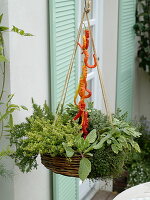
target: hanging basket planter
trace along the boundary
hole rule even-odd
[[[73,53],[66,78],[60,101],[55,116],[51,112],[46,102],[42,108],[33,102],[33,115],[26,119],[26,122],[15,126],[13,130],[12,130],[10,142],[16,145],[16,152],[11,155],[15,160],[16,163],[23,172],[27,172],[37,167],[36,159],[39,154],[41,155],[41,161],[44,166],[55,173],[73,177],[78,177],[83,181],[87,178],[110,178],[115,177],[122,173],[124,162],[126,160],[126,156],[131,149],[135,149],[137,151],[141,151],[138,145],[133,139],[140,136],[140,134],[135,127],[131,126],[131,124],[125,121],[125,115],[121,116],[119,114],[111,115],[103,81],[102,74],[97,57],[96,50],[88,16],[90,8],[88,3],[84,9]],[[100,83],[105,107],[106,109],[106,115],[93,107],[92,103],[87,104],[86,99],[90,98],[92,94],[88,87],[87,81],[88,69],[97,68]],[[83,66],[81,67],[82,71],[74,98],[74,105],[70,104],[65,109],[64,106],[69,81],[73,67],[78,45],[80,47],[83,55]],[[94,54],[93,55],[94,65],[89,64],[89,55],[88,51],[90,43],[89,44],[90,38]],[[83,23],[86,16],[88,26],[84,31],[81,45],[79,42],[80,37],[83,27]]]
[[[52,157],[49,155],[41,155],[41,163],[48,169],[54,172],[55,173],[63,175],[72,177],[76,177],[79,178],[78,169],[79,171],[79,166],[81,158],[81,156],[75,156],[70,159],[69,159],[65,157]]]

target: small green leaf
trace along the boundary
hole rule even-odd
[[[24,30],[20,30],[19,34],[20,32],[20,35],[24,35],[25,31],[24,33]]]
[[[19,29],[17,27],[13,26],[14,27],[10,30],[17,33],[19,32]]]
[[[3,14],[1,14],[0,17],[0,24],[2,22]]]
[[[74,154],[74,150],[70,147],[68,147],[66,143],[63,143],[64,148],[66,152],[67,157],[69,157],[69,158],[73,156]]]
[[[131,139],[130,143],[134,149],[138,152],[141,152],[140,148],[137,142],[136,142],[132,140]]]
[[[93,157],[93,154],[91,153],[87,153],[86,155]]]
[[[119,151],[118,150],[117,146],[114,144],[112,144],[111,147],[114,153],[117,154],[118,154]]]
[[[8,112],[9,114],[13,113],[16,109],[17,108],[11,108]]]
[[[79,171],[79,178],[83,181],[86,179],[91,171],[91,161],[90,163],[89,159],[85,158],[82,158],[80,162]]]
[[[107,135],[103,138],[101,140],[98,144],[94,145],[93,149],[94,147],[94,149],[98,149],[102,148],[104,143],[110,138],[111,138],[112,134],[109,134]]]
[[[0,31],[5,31],[9,29],[8,27],[0,26]]]
[[[67,147],[66,150],[66,154],[68,158],[69,156],[69,158],[73,156],[74,155],[74,151],[71,147]]]
[[[28,111],[28,108],[22,105],[21,108]]]
[[[1,55],[0,56],[0,62],[8,62],[7,58],[5,56]]]
[[[134,147],[135,150],[140,153],[141,151],[140,147],[139,147],[138,143],[135,142]]]
[[[97,135],[96,133],[96,129],[95,129],[91,131],[86,138],[86,140],[90,141],[88,142],[90,143],[94,143],[96,139]]]
[[[7,107],[10,108],[18,108],[19,110],[19,106],[15,104],[11,104]]]
[[[109,145],[113,142],[110,140],[111,139],[107,140],[107,144],[109,144]]]
[[[13,118],[11,113],[9,119],[9,123],[11,130],[13,127]]]
[[[10,102],[14,96],[14,94],[10,94],[9,96],[8,94],[8,102]]]
[[[24,33],[24,36],[35,36],[32,34],[28,33]]]
[[[82,153],[87,149],[90,145],[89,141],[84,139],[83,137],[79,136],[77,136],[75,140],[75,144],[79,152]]]
[[[0,122],[8,117],[9,113],[7,112],[0,117]]]

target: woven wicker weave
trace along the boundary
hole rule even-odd
[[[50,155],[46,154],[48,155],[41,155],[41,161],[44,166],[48,169],[49,169],[55,173],[60,174],[67,176],[74,177],[79,177],[78,173],[80,160],[81,160],[81,157],[77,156],[72,157],[70,160],[64,157],[50,157]]]

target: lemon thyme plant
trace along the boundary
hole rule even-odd
[[[9,134],[13,126],[13,115],[12,115],[16,110],[20,110],[21,108],[27,110],[27,108],[23,106],[19,106],[15,104],[11,104],[11,101],[14,95],[13,94],[9,94],[7,97],[6,91],[7,89],[5,88],[6,76],[6,62],[8,62],[8,61],[5,55],[4,44],[4,40],[3,35],[4,33],[9,31],[18,33],[19,35],[26,36],[31,36],[31,34],[30,33],[26,33],[22,30],[14,26],[11,28],[4,26],[1,25],[3,17],[3,13],[1,16],[0,14],[0,68],[1,66],[0,77],[1,81],[0,85],[0,146],[2,146],[2,139],[7,137]],[[7,149],[2,149],[0,153],[0,176],[4,176],[12,174],[8,171],[2,163],[2,158],[7,156],[10,155],[11,151],[9,147],[5,148]]]
[[[26,118],[26,122],[14,126],[13,130],[11,132],[11,137],[10,141],[13,146],[15,143],[16,151],[11,155],[22,172],[28,172],[37,167],[36,157],[40,154],[48,154],[53,157],[66,157],[71,161],[71,157],[78,155],[81,157],[79,169],[79,177],[83,182],[87,177],[92,179],[101,177],[102,178],[117,176],[122,172],[126,153],[132,149],[134,149],[139,152],[140,150],[139,146],[134,140],[134,138],[139,137],[140,133],[136,131],[136,128],[132,127],[129,123],[120,120],[121,118],[113,116],[113,124],[109,123],[106,116],[99,111],[89,106],[88,110],[90,123],[89,133],[85,140],[81,133],[80,119],[74,122],[73,117],[76,112],[77,114],[77,107],[71,104],[67,107],[63,113],[59,114],[58,118],[54,124],[54,117],[46,103],[42,107],[37,105],[32,100],[33,108],[33,113],[30,117]],[[95,120],[91,120],[95,118]]]

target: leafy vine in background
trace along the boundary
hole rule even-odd
[[[24,106],[19,106],[15,104],[11,104],[11,101],[14,95],[13,94],[9,94],[5,99],[5,91],[6,73],[6,62],[8,62],[8,61],[5,55],[4,44],[3,33],[9,31],[18,33],[19,35],[26,36],[32,36],[32,34],[28,33],[26,33],[22,30],[14,26],[11,28],[5,26],[1,26],[1,23],[3,18],[3,14],[1,15],[0,16],[0,74],[1,78],[0,97],[0,148],[2,145],[2,138],[7,137],[13,127],[13,118],[12,114],[17,110],[20,110],[21,108],[26,110],[28,109]],[[1,150],[0,153],[0,176],[6,176],[11,174],[12,173],[8,171],[2,163],[2,158],[8,156],[11,152],[10,148],[9,147],[5,149],[0,149]]]
[[[137,0],[136,18],[136,24],[134,25],[134,29],[136,34],[138,37],[138,45],[139,43],[137,56],[138,57],[139,67],[144,69],[144,71],[148,72],[150,75],[150,0]]]

